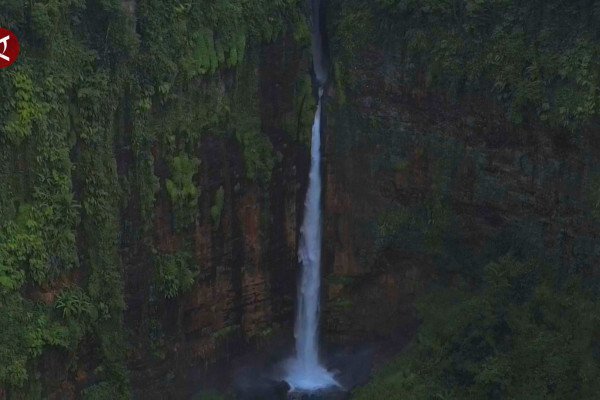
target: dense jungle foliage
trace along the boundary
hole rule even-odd
[[[404,355],[377,375],[374,381],[366,387],[357,391],[355,398],[360,399],[558,399],[595,399],[600,388],[600,348],[597,341],[600,331],[600,304],[594,295],[585,289],[577,277],[562,280],[556,268],[534,262],[520,262],[508,257],[485,266],[483,283],[475,288],[462,283],[452,288],[439,288],[419,302],[419,310],[422,322],[418,335]]]
[[[338,63],[338,79],[344,80],[344,69],[362,64],[360,57],[372,50],[371,57],[384,50],[387,59],[382,87],[401,88],[415,96],[430,89],[444,90],[452,100],[470,94],[485,97],[490,93],[503,105],[509,118],[516,124],[540,120],[549,125],[574,130],[597,118],[600,111],[600,2],[592,0],[563,1],[467,0],[378,0],[371,2],[332,0],[330,16],[336,34],[331,37],[334,61]]]
[[[487,247],[504,250],[507,254],[469,255],[460,252],[460,234],[443,222],[453,218],[453,211],[446,208],[441,216],[423,209],[430,207],[425,200],[416,210],[401,208],[381,215],[377,232],[380,251],[392,248],[425,251],[436,259],[439,276],[428,295],[418,301],[419,329],[415,339],[398,359],[375,375],[374,382],[354,393],[356,399],[592,399],[598,397],[600,369],[600,308],[597,273],[581,265],[563,263],[557,253],[543,248],[541,231],[525,223]],[[331,51],[335,69],[338,108],[344,111],[351,99],[366,91],[378,101],[400,94],[415,99],[441,92],[450,103],[465,101],[499,104],[512,127],[542,127],[550,137],[558,133],[581,146],[583,131],[597,130],[600,105],[600,1],[575,1],[453,0],[449,1],[377,0],[372,2],[331,0],[329,10]],[[362,129],[370,132],[365,140],[385,144],[390,167],[402,170],[402,144],[415,140],[399,127],[389,128],[383,117],[374,116]],[[452,139],[441,136],[433,143],[423,144],[430,157],[441,160],[445,172],[454,169],[463,149],[451,147]],[[434,199],[448,205],[448,182],[435,183]],[[579,205],[595,223],[596,200]],[[592,178],[588,187],[580,180],[572,187],[595,194],[597,187]],[[590,156],[586,149],[578,149],[581,158]],[[365,76],[382,77],[376,83]],[[463,266],[454,256],[460,253]],[[490,191],[488,197],[502,195]]]
[[[229,200],[226,187],[200,188],[198,182],[206,164],[199,150],[201,139],[211,135],[237,143],[246,182],[266,193],[281,156],[260,127],[258,63],[261,45],[288,35],[295,44],[308,49],[310,40],[304,0],[0,0],[0,25],[17,33],[23,50],[18,64],[0,72],[0,289],[0,399],[41,399],[63,390],[87,400],[130,399],[132,394],[127,358],[131,350],[130,327],[125,326],[124,270],[121,252],[132,242],[139,243],[148,257],[153,297],[169,300],[187,292],[205,271],[194,260],[190,240],[195,222],[204,217],[218,231]],[[345,108],[354,94],[368,89],[352,75],[382,54],[375,91],[406,94],[416,98],[435,91],[457,102],[471,95],[500,103],[512,125],[537,124],[576,137],[582,130],[597,126],[600,109],[600,0],[329,0],[328,22],[336,107]],[[557,266],[549,259],[508,246],[507,252],[481,264],[441,271],[429,295],[419,301],[420,331],[405,353],[354,395],[360,399],[594,399],[600,391],[600,309],[597,277],[574,266]],[[433,192],[418,207],[393,210],[376,221],[379,251],[412,239],[441,261],[455,243],[446,241],[453,214],[444,197]],[[168,207],[173,230],[184,238],[178,251],[166,252],[156,248],[152,232],[158,202]],[[298,108],[311,110],[309,78],[297,83]],[[289,135],[302,142],[300,124],[299,113],[289,120]],[[387,145],[397,138],[390,129],[386,143],[369,128],[362,132]],[[590,190],[591,200],[600,214],[600,191]],[[448,186],[442,173],[435,183],[441,192]],[[199,216],[199,204],[209,202],[209,215]],[[160,342],[160,326],[152,331]],[[228,335],[231,326],[214,335]]]
[[[200,138],[208,134],[237,140],[243,155],[248,182],[267,187],[277,157],[268,138],[261,132],[257,100],[257,64],[261,43],[268,43],[285,34],[301,45],[310,43],[303,2],[296,0],[165,1],[161,0],[1,0],[0,25],[15,32],[22,43],[20,61],[0,74],[0,187],[0,398],[19,399],[47,398],[66,376],[76,378],[88,373],[86,387],[69,389],[88,399],[130,399],[129,375],[126,366],[127,328],[123,326],[124,279],[119,250],[126,239],[144,242],[153,262],[155,292],[170,299],[188,289],[199,272],[186,250],[175,254],[162,254],[153,247],[151,230],[156,198],[165,197],[173,210],[175,230],[187,230],[197,219],[199,197],[207,195],[214,204],[209,217],[217,227],[225,200],[222,186],[213,193],[201,193],[195,181],[203,166],[197,157]],[[154,164],[157,154],[165,161],[167,177],[158,178]],[[137,225],[129,227],[120,216],[128,209]],[[123,173],[122,160],[133,164]]]

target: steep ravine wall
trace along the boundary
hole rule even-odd
[[[597,217],[598,163],[597,129],[593,123],[575,130],[553,128],[534,119],[518,124],[508,118],[504,108],[491,95],[480,92],[459,96],[431,86],[422,72],[399,52],[406,48],[405,36],[389,37],[387,42],[377,36],[369,18],[372,6],[334,1],[329,10],[329,36],[336,39],[332,49],[335,78],[330,90],[326,132],[327,188],[325,210],[325,296],[323,330],[330,341],[350,344],[393,340],[401,345],[414,336],[419,322],[414,302],[435,283],[467,279],[489,262],[506,255],[561,265],[563,271],[575,269],[587,276],[598,275],[600,226]],[[374,19],[381,31],[386,29],[385,20]],[[413,75],[422,78],[416,82],[407,77]]]
[[[0,24],[18,33],[23,51],[19,62],[0,75],[0,89],[8,100],[0,108],[0,311],[3,333],[0,337],[0,399],[145,399],[188,398],[190,391],[203,388],[211,371],[242,352],[261,348],[293,325],[297,254],[297,237],[308,163],[308,143],[314,107],[310,73],[310,40],[304,0],[275,4],[268,1],[213,3],[167,3],[158,0],[65,2],[38,2],[33,6],[10,1],[0,13]]]
[[[234,142],[210,136],[203,139],[196,155],[202,162],[202,172],[198,178],[198,185],[207,195],[202,197],[199,204],[199,219],[192,232],[180,234],[174,231],[171,211],[167,200],[159,201],[154,227],[155,248],[162,253],[175,254],[183,248],[182,243],[192,238],[193,261],[201,268],[200,274],[188,292],[171,300],[152,301],[151,287],[144,287],[132,301],[141,305],[141,309],[129,309],[126,314],[126,326],[136,326],[139,322],[157,324],[148,328],[146,340],[138,344],[139,350],[132,361],[133,385],[142,398],[164,398],[160,388],[189,386],[188,371],[197,367],[210,370],[215,363],[222,363],[253,348],[266,346],[270,339],[288,332],[292,324],[296,275],[298,219],[302,204],[303,173],[306,168],[306,147],[296,142],[285,130],[281,116],[303,117],[294,108],[295,81],[308,70],[300,51],[290,46],[289,37],[262,48],[264,63],[258,70],[260,84],[258,101],[261,109],[261,127],[280,156],[267,186],[246,183],[243,156]],[[218,227],[211,218],[212,199],[220,187],[224,192],[223,209]],[[159,361],[156,365],[150,361],[146,350],[158,344]],[[130,277],[131,288],[138,286],[140,277],[137,272]],[[156,325],[160,327],[163,338],[152,338]],[[228,381],[230,371],[224,369],[220,384]],[[169,382],[164,379],[176,370],[180,374]],[[186,396],[185,392],[174,391],[175,396]],[[276,75],[275,70],[287,71],[285,75]]]
[[[270,183],[264,186],[248,183],[245,178],[244,159],[236,142],[208,136],[202,139],[196,156],[202,161],[202,171],[196,184],[207,194],[199,202],[199,221],[190,232],[177,233],[173,227],[173,216],[167,199],[159,200],[154,219],[154,247],[163,254],[177,254],[191,236],[194,262],[201,267],[201,273],[187,292],[170,300],[152,300],[152,285],[139,284],[145,265],[140,265],[130,277],[131,302],[140,306],[126,312],[125,326],[144,326],[148,336],[138,343],[138,351],[131,362],[133,385],[138,395],[144,398],[164,398],[164,390],[172,391],[173,395],[185,398],[188,389],[227,385],[232,376],[227,361],[250,350],[265,347],[273,337],[288,334],[292,325],[297,264],[298,210],[301,210],[308,149],[287,132],[283,121],[286,116],[299,119],[303,117],[294,106],[295,87],[300,76],[308,73],[307,62],[288,36],[261,48],[261,62],[257,70],[260,84],[257,99],[261,112],[260,117],[263,131],[279,154],[279,161],[274,165]],[[224,203],[218,227],[211,218],[212,198],[221,187],[224,192]],[[162,330],[157,351],[163,360],[153,363],[148,361],[148,349],[152,349],[156,325]],[[211,370],[215,364],[224,365],[216,379]],[[186,375],[195,370],[205,371],[208,375],[201,374]],[[194,376],[201,376],[198,382],[193,382]]]
[[[267,349],[277,335],[291,337],[297,273],[297,236],[308,171],[308,140],[315,107],[310,75],[310,41],[305,0],[276,2],[265,0],[218,2],[165,2],[161,0],[7,2],[0,14],[0,25],[14,30],[23,42],[20,62],[0,73],[0,90],[7,100],[0,105],[0,321],[0,399],[147,399],[186,398],[191,390],[230,379],[221,367],[246,350]],[[468,278],[489,261],[510,254],[519,258],[535,258],[597,276],[600,190],[599,150],[595,124],[568,131],[528,119],[515,122],[485,89],[461,96],[430,84],[435,74],[395,51],[381,32],[396,31],[373,10],[400,2],[327,1],[327,30],[332,63],[325,112],[324,296],[322,326],[327,341],[344,345],[392,339],[404,345],[419,325],[413,302],[436,281]],[[390,36],[402,50],[411,35]],[[430,9],[403,16],[430,15]],[[417,28],[435,26],[415,20]]]
[[[344,107],[349,109],[329,113],[327,224],[325,246],[327,255],[327,302],[325,306],[325,331],[337,340],[355,341],[384,339],[391,334],[411,335],[416,327],[414,301],[434,279],[443,276],[451,280],[453,273],[479,267],[506,254],[560,263],[566,268],[577,268],[590,274],[594,273],[600,252],[596,242],[599,232],[598,221],[586,218],[593,204],[590,200],[595,183],[597,152],[590,143],[574,149],[565,149],[547,139],[547,131],[512,132],[491,127],[491,108],[480,120],[476,115],[482,112],[482,101],[468,105],[445,104],[432,98],[418,104],[409,99],[375,99],[383,108],[365,107],[364,103],[374,99],[363,97]],[[390,148],[367,139],[338,152],[333,148],[349,133],[376,135],[378,131],[393,143]],[[501,148],[480,138],[489,134],[491,138],[498,133],[516,139],[514,143]],[[375,126],[366,122],[374,113],[380,118]],[[431,118],[431,109],[439,111],[440,118]]]

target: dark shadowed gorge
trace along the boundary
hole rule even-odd
[[[319,25],[324,39],[317,53],[311,42],[311,2],[304,0],[0,0],[0,26],[17,34],[22,48],[19,60],[0,75],[0,400],[251,399],[309,398],[287,392],[289,386],[277,378],[254,381],[252,373],[273,367],[293,353],[295,311],[300,270],[298,254],[311,159],[311,134],[318,98],[318,76],[329,75],[322,99],[322,246],[320,324],[321,363],[338,377],[345,390],[329,398],[386,399],[597,399],[600,392],[600,129],[600,1],[426,0],[322,0]],[[313,54],[324,57],[323,70],[313,68]]]

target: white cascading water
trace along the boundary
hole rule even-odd
[[[300,239],[299,259],[302,269],[301,281],[299,287],[297,311],[295,328],[296,350],[296,357],[288,361],[286,381],[291,385],[291,390],[302,391],[314,391],[334,386],[339,386],[332,374],[319,363],[318,338],[319,307],[321,276],[321,249],[322,227],[321,198],[322,189],[321,178],[321,123],[321,104],[323,92],[323,85],[326,80],[326,73],[322,63],[322,43],[319,28],[319,0],[313,0],[313,63],[316,76],[320,85],[318,105],[312,129],[311,150],[311,164],[308,188],[305,203],[305,210]]]

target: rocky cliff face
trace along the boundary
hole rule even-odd
[[[348,343],[395,338],[402,341],[414,334],[418,323],[413,301],[441,279],[445,282],[477,275],[473,271],[505,255],[560,264],[564,270],[575,268],[586,274],[597,274],[599,225],[594,216],[599,154],[592,128],[573,133],[530,122],[516,126],[494,100],[482,95],[454,96],[427,86],[425,79],[419,84],[407,83],[403,61],[383,44],[363,38],[365,45],[355,52],[348,66],[348,52],[339,36],[331,57],[345,60],[336,67],[336,81],[331,85],[327,127],[327,176],[325,252],[327,277],[324,329],[331,340]],[[340,13],[331,10],[330,35],[342,35],[347,26]]]
[[[0,20],[18,34],[24,50],[18,64],[0,77],[0,86],[9,100],[0,107],[0,182],[0,307],[6,335],[0,335],[0,398],[21,399],[51,398],[124,399],[134,396],[147,399],[186,398],[188,390],[191,371],[207,369],[245,351],[259,347],[292,326],[295,293],[297,236],[308,162],[307,140],[314,111],[310,72],[310,35],[304,2],[271,3],[266,1],[168,4],[159,0],[109,1],[37,3],[33,6],[9,1]]]
[[[310,34],[304,0],[215,2],[204,8],[153,0],[57,1],[51,4],[8,1],[0,22],[20,35],[23,52],[18,64],[0,74],[0,88],[9,100],[0,105],[0,320],[5,329],[0,337],[0,398],[23,399],[49,398],[126,399],[132,394],[143,399],[185,398],[189,381],[218,381],[209,371],[251,348],[264,348],[279,334],[291,336],[296,286],[298,229],[308,170],[308,138],[315,108],[310,75]],[[501,90],[494,99],[480,88],[459,96],[449,90],[468,83],[457,66],[461,40],[427,41],[420,30],[428,17],[448,24],[444,7],[409,10],[404,2],[332,0],[326,4],[332,64],[325,116],[326,166],[323,329],[329,342],[350,343],[411,337],[418,324],[413,302],[436,281],[475,280],[480,267],[507,254],[557,263],[565,270],[576,269],[586,276],[597,275],[600,190],[598,141],[590,124],[567,130],[515,113],[508,115],[496,98],[515,95]],[[496,74],[521,91],[515,97],[524,104],[535,96],[525,90],[538,84],[535,65],[529,66],[527,80],[501,68],[520,63],[521,35],[509,38],[487,38],[513,58],[470,75]],[[538,113],[549,120],[568,122],[592,115],[596,92],[570,99],[565,88],[563,105],[541,103]],[[584,45],[571,58],[581,63],[553,66],[579,85],[593,78]],[[410,29],[393,37],[399,27],[382,17],[396,12]],[[448,70],[455,75],[454,87],[431,84]],[[486,26],[475,16],[470,29]],[[435,70],[426,70],[425,62],[437,62]]]
[[[290,333],[293,321],[297,268],[298,225],[303,202],[308,157],[307,148],[296,139],[305,132],[290,132],[285,124],[287,120],[302,121],[304,109],[298,108],[296,86],[301,79],[309,79],[308,60],[289,36],[262,48],[258,67],[260,124],[278,157],[267,186],[247,182],[243,155],[235,141],[210,136],[202,139],[196,155],[202,162],[202,171],[196,184],[205,194],[199,204],[199,219],[192,229],[180,232],[175,229],[173,213],[167,198],[159,199],[155,212],[153,235],[154,246],[161,254],[176,254],[186,249],[185,244],[190,238],[194,264],[200,266],[199,275],[187,292],[174,299],[158,300],[142,259],[133,258],[124,267],[128,273],[126,325],[140,327],[135,332],[137,345],[130,362],[137,396],[160,399],[169,394],[183,398],[189,394],[188,388],[226,384],[230,378],[230,372],[225,366],[223,375],[214,382],[209,378],[188,377],[189,373],[198,369],[208,371],[248,351],[266,346],[272,338]],[[220,189],[224,192],[224,199],[218,224],[213,217],[213,198]]]

